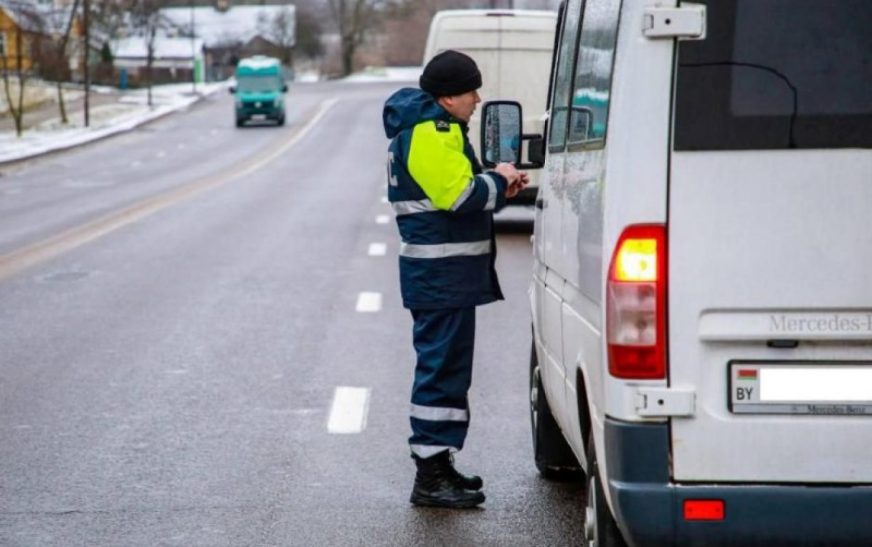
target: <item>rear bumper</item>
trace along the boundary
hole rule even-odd
[[[608,483],[618,523],[629,543],[635,547],[690,546],[718,547],[723,546],[851,546],[872,545],[872,521],[869,517],[869,509],[872,505],[872,485],[819,486],[760,484],[677,484],[670,481],[668,424],[633,424],[607,419],[605,424]],[[683,515],[684,501],[689,499],[716,499],[725,501],[725,519],[720,521],[686,521]],[[761,453],[758,457],[770,457]]]

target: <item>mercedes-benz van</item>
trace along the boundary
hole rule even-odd
[[[531,10],[502,10],[458,9],[437,12],[432,19],[424,54],[424,64],[441,51],[451,49],[463,52],[475,60],[482,74],[483,85],[479,92],[485,101],[510,97],[523,101],[528,117],[526,121],[531,130],[541,132],[543,128],[546,98],[548,93],[549,67],[553,49],[557,14],[553,11]],[[510,203],[533,204],[538,183],[536,174],[532,172],[530,184]],[[479,157],[480,114],[477,110],[469,124],[470,140]]]
[[[285,105],[284,94],[289,90],[284,78],[282,65],[277,58],[262,56],[255,56],[241,59],[237,65],[235,73],[236,85],[230,88],[230,93],[236,95],[235,106],[235,118],[237,127],[241,127],[249,120],[256,117],[275,121],[279,125],[283,125],[285,121]]]
[[[585,546],[859,546],[872,544],[872,462],[872,229],[872,2],[861,0],[709,0],[690,3],[664,0],[566,0],[561,18],[546,134],[540,139],[523,138],[519,104],[484,105],[485,157],[506,161],[521,157],[518,138],[543,165],[535,219],[533,276],[530,293],[533,339],[529,371],[535,462],[546,477],[578,470],[586,475]]]

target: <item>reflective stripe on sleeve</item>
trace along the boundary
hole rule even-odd
[[[450,208],[452,211],[456,211],[469,197],[473,192],[475,188],[475,180],[474,178],[470,180],[470,184],[466,187]]]
[[[399,255],[403,257],[416,258],[433,259],[457,256],[476,256],[490,254],[491,240],[483,240],[481,241],[458,243],[432,244],[428,245],[418,244],[409,244],[404,242],[400,244]]]
[[[465,422],[469,421],[469,413],[467,409],[462,409],[447,407],[434,407],[411,404],[410,411],[410,416],[413,418],[430,421],[448,421]]]
[[[484,209],[487,210],[494,210],[496,205],[497,197],[497,186],[495,181],[490,175],[486,174],[482,174],[478,176],[480,176],[485,180],[488,186],[488,198],[487,203]]]
[[[435,211],[437,210],[429,199],[393,202],[391,205],[394,211],[397,216]]]
[[[412,444],[410,447],[412,453],[420,458],[425,459],[445,451],[447,450],[453,453],[459,450],[457,447],[446,446],[428,445]]]

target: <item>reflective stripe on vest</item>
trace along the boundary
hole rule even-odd
[[[429,199],[422,200],[414,200],[394,202],[391,204],[394,211],[397,216],[428,212],[432,212],[437,210]]]
[[[481,241],[459,243],[428,244],[410,244],[403,242],[400,245],[399,256],[404,257],[415,258],[434,259],[457,256],[476,256],[490,254],[491,240],[483,240]]]
[[[468,410],[448,407],[433,407],[411,404],[410,412],[410,416],[417,419],[431,421],[448,421],[465,422],[469,421],[469,415]]]

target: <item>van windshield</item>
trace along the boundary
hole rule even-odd
[[[718,150],[808,148],[872,148],[872,2],[865,0],[841,0],[837,2],[814,0],[702,0],[707,6],[707,37],[702,41],[679,41],[675,113],[675,150]]]
[[[274,75],[265,75],[261,76],[255,75],[245,75],[239,77],[237,83],[239,91],[244,92],[270,92],[277,91],[281,86],[278,78]]]

